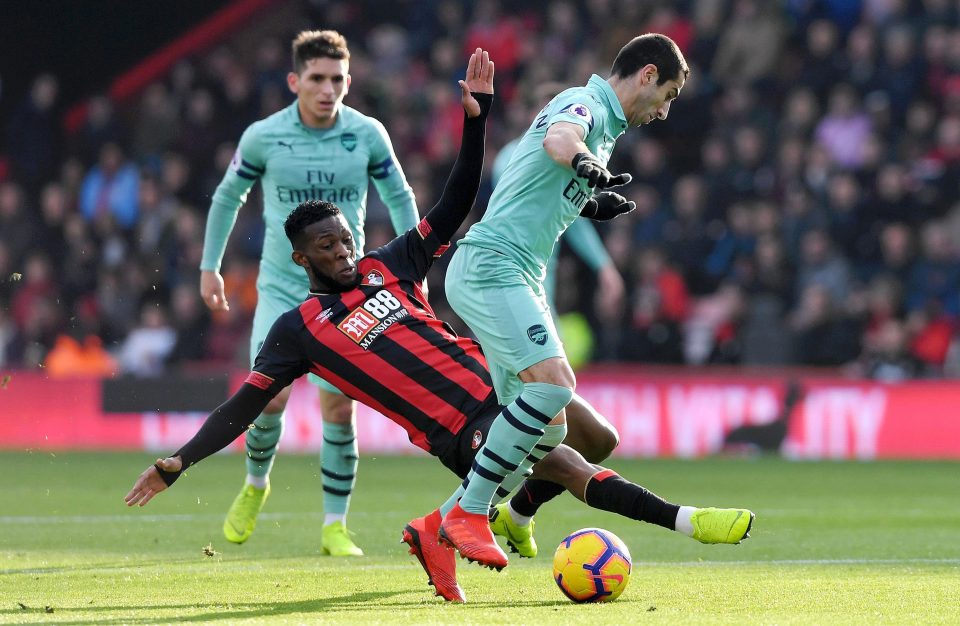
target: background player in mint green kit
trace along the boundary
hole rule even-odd
[[[561,443],[566,431],[564,409],[573,397],[576,379],[563,351],[547,305],[543,286],[546,265],[562,232],[580,215],[607,220],[634,207],[617,193],[601,190],[630,182],[629,174],[613,175],[605,168],[618,137],[629,128],[667,117],[672,100],[679,95],[689,70],[680,50],[666,35],[648,34],[632,39],[616,56],[608,80],[593,74],[586,86],[566,90],[553,99],[536,118],[520,140],[508,171],[496,186],[483,219],[471,227],[452,258],[446,277],[447,298],[456,313],[470,326],[484,350],[500,402],[506,406],[494,422],[467,478],[451,499],[459,500],[442,521],[439,535],[467,558],[497,569],[507,565],[507,557],[495,542],[486,519],[491,501],[506,476],[514,472],[536,446],[539,454]]]
[[[342,209],[360,253],[363,249],[367,191],[371,180],[388,208],[395,231],[402,234],[419,221],[414,195],[402,172],[383,124],[342,104],[350,84],[349,53],[345,39],[335,31],[302,31],[292,43],[294,71],[288,74],[288,87],[298,98],[290,106],[248,127],[241,137],[234,160],[214,194],[207,222],[201,271],[201,296],[212,310],[228,308],[219,268],[229,235],[249,191],[257,180],[261,181],[266,229],[257,284],[258,298],[250,344],[250,359],[252,364],[269,329],[279,315],[302,302],[310,288],[303,271],[291,261],[292,248],[283,231],[283,220],[301,202],[311,199],[332,201]],[[329,384],[311,375],[311,380],[318,384],[324,425],[321,459],[325,517],[322,538],[322,552],[338,556],[363,555],[347,534],[345,519],[356,474],[358,458],[354,425],[356,404]],[[226,539],[240,544],[252,535],[256,519],[269,493],[269,474],[282,430],[283,411],[290,392],[288,387],[269,404],[246,435],[247,480],[228,513],[223,528]]]

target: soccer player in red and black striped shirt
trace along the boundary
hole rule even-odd
[[[355,262],[352,235],[338,207],[324,201],[308,201],[296,207],[284,224],[294,249],[293,259],[310,276],[311,292],[305,303],[278,318],[264,342],[253,369],[237,393],[212,413],[195,437],[169,458],[162,459],[142,473],[125,499],[128,505],[143,505],[174,482],[185,469],[229,444],[244,431],[273,397],[296,378],[311,371],[336,384],[345,394],[374,408],[406,429],[411,442],[432,454],[461,478],[466,476],[493,420],[500,411],[483,355],[474,341],[457,336],[448,325],[436,318],[421,290],[425,275],[472,208],[480,182],[486,114],[492,101],[492,63],[475,53],[477,76],[461,84],[466,115],[461,149],[440,201],[415,228]],[[561,445],[555,448],[538,446],[514,473],[512,485],[517,486],[532,465],[534,477],[563,487],[591,506],[694,535],[688,517],[698,509],[674,505],[584,458],[570,446]],[[430,514],[409,522],[403,536],[425,569],[438,594],[453,602],[466,600],[456,580],[453,550],[437,541],[441,517],[457,500],[452,499]],[[591,460],[605,458],[616,444],[616,432],[582,400],[575,398],[567,444],[584,450]],[[738,543],[744,534],[710,542]]]

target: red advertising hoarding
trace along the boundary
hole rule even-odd
[[[622,441],[615,455],[630,457],[696,457],[715,453],[722,448],[727,433],[738,427],[768,424],[782,415],[788,380],[773,376],[658,374],[633,370],[582,373],[578,377],[578,391],[618,428]],[[920,381],[891,385],[816,378],[800,378],[803,396],[792,410],[781,452],[789,457],[814,459],[933,458],[960,458],[960,381]],[[13,450],[118,449],[164,452],[174,450],[195,433],[207,414],[162,412],[108,413],[103,410],[100,379],[49,380],[42,374],[14,374],[0,392],[0,448]],[[286,452],[316,452],[321,444],[321,427],[315,389],[303,378],[296,383],[288,405],[287,420],[281,445]],[[358,415],[358,436],[362,453],[416,453],[400,427],[373,411],[361,406]],[[231,449],[243,449],[238,440]]]

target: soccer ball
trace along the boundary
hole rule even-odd
[[[618,537],[609,531],[597,528],[586,528],[573,532],[562,541],[555,552],[553,564],[553,577],[560,590],[573,602],[582,603],[605,602],[615,600],[626,588],[632,568],[632,561],[627,547]]]

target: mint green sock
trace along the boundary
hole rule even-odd
[[[518,466],[518,470],[512,474],[508,475],[497,489],[492,503],[497,504],[505,498],[531,474],[533,465],[562,443],[567,431],[566,422],[562,424],[549,425],[544,428],[544,434],[528,455]]]
[[[464,482],[464,491],[460,499],[460,506],[466,512],[486,515],[496,491],[505,477],[517,471],[519,466],[543,436],[545,428],[572,398],[573,392],[569,388],[546,383],[525,383],[519,397],[506,407],[494,421],[488,433],[486,442],[477,453],[472,468]]]
[[[323,422],[323,439],[321,451],[321,473],[323,488],[323,499],[324,513],[346,515],[355,482],[358,463],[358,448],[353,423],[343,424]]]
[[[283,412],[279,413],[263,413],[254,420],[254,427],[247,429],[245,436],[246,466],[248,474],[259,477],[267,477],[271,471],[279,441],[281,437],[283,428]]]

